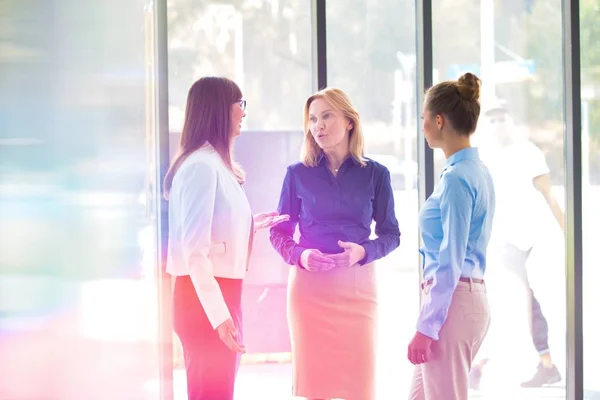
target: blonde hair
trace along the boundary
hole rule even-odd
[[[364,159],[364,139],[358,112],[351,102],[348,96],[341,89],[333,88],[325,88],[312,95],[306,100],[304,108],[304,132],[305,136],[301,154],[302,163],[307,166],[313,167],[318,165],[319,157],[321,153],[321,149],[310,132],[310,127],[309,108],[312,102],[317,99],[322,99],[335,109],[342,112],[343,116],[351,122],[353,127],[349,133],[349,145],[351,157],[361,164],[361,166],[366,166],[366,162]]]

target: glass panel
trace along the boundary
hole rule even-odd
[[[492,325],[472,372],[472,386],[482,398],[557,398],[565,396],[565,286],[564,237],[561,229],[564,187],[563,141],[564,130],[561,1],[553,0],[548,2],[511,0],[500,2],[481,0],[476,6],[466,7],[455,3],[435,0],[433,4],[433,39],[434,67],[439,80],[455,79],[467,71],[476,73],[483,81],[482,114],[473,140],[493,176],[496,190],[496,213],[488,257],[486,279],[492,313]],[[446,162],[443,154],[437,150],[436,164],[437,174]]]
[[[151,97],[154,73],[146,62],[153,34],[152,11],[145,0],[112,1],[48,0],[0,1],[0,372],[1,380],[0,397],[26,399],[158,399],[158,377],[155,263],[153,251],[156,231],[147,190],[154,168],[146,155],[154,154],[153,106]]]
[[[598,229],[600,225],[600,213],[598,207],[600,196],[600,55],[598,44],[600,37],[600,27],[597,22],[600,15],[600,3],[594,0],[581,0],[580,5],[581,58],[582,90],[582,179],[583,257],[583,284],[584,390],[586,399],[600,398],[600,382],[597,378],[600,374],[600,344],[597,338],[600,337],[600,325],[597,318],[600,295],[596,284],[600,279],[600,270],[597,265],[595,248],[600,240]]]
[[[401,232],[401,244],[399,248],[377,263],[379,307],[379,329],[377,362],[378,372],[377,381],[378,399],[405,398],[408,394],[412,376],[412,366],[406,359],[406,349],[415,332],[418,310],[419,257],[417,171],[417,124],[415,102],[416,62],[415,1],[366,2],[361,0],[328,0],[327,5],[327,58],[328,86],[341,88],[348,94],[360,113],[365,136],[367,156],[385,165],[391,174],[395,200],[395,209]]]
[[[247,172],[246,192],[254,212],[269,211],[276,209],[286,166],[298,161],[302,139],[302,107],[312,88],[312,36],[310,2],[299,0],[196,1],[172,0],[168,2],[169,58],[170,143],[172,152],[177,152],[183,119],[187,94],[191,85],[202,76],[213,75],[225,76],[237,82],[243,92],[247,105],[242,134],[236,141],[235,156]],[[250,269],[244,283],[243,311],[244,315],[244,340],[247,352],[242,358],[242,364],[237,381],[236,398],[254,400],[259,392],[262,399],[280,399],[289,397],[291,381],[289,337],[286,316],[286,287],[289,268],[272,248],[266,230],[256,234]],[[186,398],[185,373],[179,340],[174,336],[175,398]],[[265,361],[279,363],[265,365]]]

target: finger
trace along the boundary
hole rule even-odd
[[[240,334],[234,322],[231,319],[227,321],[227,325],[228,331],[231,336],[237,343],[240,336]]]
[[[282,222],[289,221],[289,216],[277,216],[279,217],[275,217],[269,220],[268,219],[268,224],[272,226],[278,224]]]
[[[338,242],[338,246],[343,248],[346,249],[351,249],[353,243],[349,242],[344,242],[340,240]]]
[[[239,338],[237,331],[230,331],[228,340],[230,349],[236,352],[240,353],[245,352],[245,346],[241,343],[240,343],[238,338]]]
[[[276,217],[268,219],[261,223],[265,228],[269,228],[274,226],[282,222],[288,221],[289,220],[289,216],[285,217]]]
[[[339,253],[323,255],[325,257],[332,260],[349,259],[350,255],[350,250],[344,250],[344,251]]]
[[[349,266],[350,264],[350,252],[346,250],[342,253],[330,255],[326,256],[331,260],[333,260],[336,266]]]
[[[326,271],[336,267],[336,265],[332,263],[310,262],[312,263],[309,263],[310,270],[317,271]]]
[[[422,364],[427,362],[428,360],[426,353],[423,349],[421,349],[416,356],[416,359],[419,364]]]
[[[330,255],[323,255],[322,253],[318,254],[314,252],[309,255],[309,263],[318,263],[328,265],[334,265],[335,261],[330,258]]]
[[[327,258],[331,260],[335,263],[342,262],[349,262],[350,258],[350,251],[342,253],[332,255],[328,255]]]
[[[238,343],[231,337],[230,337],[226,343],[229,348],[234,352],[239,353],[243,353],[246,351],[245,350],[244,346]]]
[[[231,321],[228,325],[229,332],[234,339],[238,339],[236,338],[239,337],[239,332],[235,326],[236,325],[232,322]]]
[[[424,353],[423,358],[423,362],[425,363],[430,361],[432,357],[432,353],[431,349],[427,349]]]
[[[309,254],[307,261],[308,267],[307,269],[311,271],[325,271],[335,267],[335,263],[331,260],[325,255],[318,250],[314,249]]]
[[[228,332],[221,337],[220,338],[222,341],[230,350],[235,351],[234,341],[233,341]]]
[[[419,352],[417,349],[413,348],[411,352],[411,362],[415,365],[421,364],[420,363],[419,356]]]
[[[321,272],[325,272],[333,269],[338,267],[334,264],[330,265],[324,265],[319,267],[318,270]]]
[[[341,260],[337,260],[334,265],[336,267],[348,267],[351,265],[349,259],[339,259]]]
[[[421,364],[423,362],[422,358],[422,354],[420,353],[415,353],[413,356],[414,361],[415,365]]]
[[[414,354],[413,357],[415,365],[422,364],[423,362],[422,355],[423,354],[418,352]]]

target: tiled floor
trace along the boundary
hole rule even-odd
[[[565,398],[565,390],[564,383],[551,387],[539,389],[521,389],[518,382],[528,377],[535,369],[537,358],[530,342],[525,311],[523,304],[524,295],[514,288],[510,282],[501,280],[500,288],[513,287],[511,291],[502,297],[504,307],[498,307],[495,314],[496,326],[504,327],[489,335],[486,353],[493,356],[482,381],[482,391],[471,393],[470,398],[485,400],[517,400],[556,399]],[[387,268],[383,262],[378,264],[380,307],[378,370],[378,400],[406,399],[412,375],[412,366],[406,359],[406,347],[414,332],[414,321],[416,321],[417,300],[414,281],[419,278],[414,273]],[[266,364],[264,365],[243,365],[238,376],[236,392],[236,400],[282,400],[291,398],[291,364]],[[176,371],[175,379],[176,400],[185,400],[185,377],[183,371]],[[587,381],[585,386],[589,391],[593,388],[598,391],[586,394],[585,400],[600,399],[600,387],[594,387],[595,382]],[[557,346],[555,361],[564,376],[564,352]],[[561,328],[552,323],[553,329],[550,333],[555,342],[559,342],[557,335]],[[551,308],[550,314],[556,310]]]
[[[246,365],[241,368],[236,385],[236,400],[279,400],[292,399],[290,394],[291,388],[291,366],[287,364],[267,364],[265,365]],[[565,399],[565,386],[559,386],[537,389],[522,389],[508,386],[503,390],[496,389],[479,392],[472,392],[469,398],[483,400],[532,400]],[[408,388],[406,384],[406,380],[398,379],[396,383],[388,382],[388,387],[380,387],[379,400],[406,399]],[[184,371],[175,371],[175,400],[186,400]],[[588,391],[584,400],[600,400],[600,391],[594,392]]]

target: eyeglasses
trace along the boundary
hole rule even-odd
[[[246,105],[246,100],[242,100],[238,101],[238,103],[240,107],[243,111],[245,111]]]

